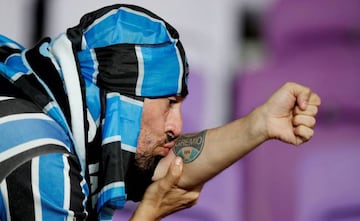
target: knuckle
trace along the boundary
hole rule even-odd
[[[163,180],[159,182],[158,185],[158,190],[162,192],[168,191],[169,189],[169,185]]]

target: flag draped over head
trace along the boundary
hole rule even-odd
[[[164,20],[152,13],[140,7],[127,5],[113,5],[85,15],[78,26],[68,29],[67,34],[68,38],[72,41],[74,49],[78,52],[79,62],[82,67],[82,73],[88,79],[92,81],[100,87],[112,91],[118,92],[126,95],[148,97],[156,97],[176,95],[181,96],[186,96],[188,92],[186,83],[188,71],[184,50],[180,41],[178,32]]]
[[[90,182],[93,203],[101,217],[105,218],[109,215],[107,211],[122,207],[127,199],[139,200],[146,187],[151,181],[152,171],[140,172],[134,169],[133,163],[140,129],[141,117],[144,98],[155,98],[173,96],[187,96],[188,65],[178,32],[164,20],[146,9],[132,5],[117,4],[105,7],[84,15],[78,25],[71,28],[53,40],[47,38],[40,42],[33,48],[18,54],[18,63],[25,63],[23,69],[12,72],[5,69],[12,66],[8,61],[3,64],[2,74],[12,82],[16,82],[18,78],[14,79],[14,73],[22,75],[34,76],[34,79],[22,84],[31,85],[34,80],[38,86],[42,88],[40,92],[46,99],[39,100],[40,95],[29,98],[36,103],[40,103],[44,107],[52,104],[52,110],[46,112],[57,121],[69,135],[73,141],[73,149],[80,161],[84,175],[88,173]],[[146,181],[139,184],[138,178]]]

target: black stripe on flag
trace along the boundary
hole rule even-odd
[[[0,114],[0,118],[3,117],[15,114],[30,113],[44,113],[39,109],[38,105],[37,107],[34,103],[21,99],[17,98],[15,99],[11,99],[0,101],[0,107],[1,109]]]
[[[68,153],[67,149],[65,147],[52,144],[50,144],[32,148],[32,149],[25,151],[24,151],[9,158],[3,161],[0,161],[0,182],[5,178],[12,172],[26,162],[29,161],[34,158],[41,155],[53,153]]]
[[[10,213],[12,220],[21,221],[31,221],[35,220],[34,202],[33,198],[33,194],[31,186],[31,160],[20,167],[7,177],[7,183],[8,197],[9,207]]]
[[[135,50],[135,46],[131,44],[119,44],[95,49],[97,59],[98,63],[98,70],[99,72],[97,80],[98,81],[98,85],[107,90],[114,92],[118,92],[125,95],[130,95],[134,96],[135,94],[138,76],[138,62]]]

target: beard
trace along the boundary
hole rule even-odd
[[[143,150],[143,152],[140,151],[135,153],[135,166],[139,169],[143,171],[155,168],[158,162],[162,157],[162,156],[157,155],[156,157],[153,153],[146,150]],[[149,147],[149,146],[153,146],[152,148],[148,148],[149,150],[153,150],[157,146],[163,145],[176,139],[176,135],[175,137],[172,132],[167,132],[165,138],[157,145],[151,145],[151,142],[144,142],[143,145]],[[145,140],[147,141],[151,140],[151,136],[147,135],[151,133],[144,133]]]
[[[141,154],[140,153],[136,153],[135,156],[135,164],[137,167],[138,168],[143,171],[148,170],[154,168],[155,168],[156,164],[156,159],[157,157],[152,155],[151,153],[146,152]]]

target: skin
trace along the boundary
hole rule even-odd
[[[197,187],[199,188],[191,191],[187,190],[181,188],[176,185],[180,178],[182,174],[183,170],[183,165],[182,158],[176,157],[172,162],[170,167],[165,176],[152,184],[148,188],[142,200],[139,204],[135,212],[132,216],[130,220],[133,221],[156,221],[174,212],[188,208],[194,205],[197,201],[199,197],[202,186]]]
[[[219,127],[207,130],[203,149],[199,155],[189,163],[184,165],[184,171],[182,176],[178,183],[179,187],[191,189],[202,183],[204,183],[247,154],[264,142],[271,139],[277,139],[290,144],[297,146],[307,141],[314,135],[315,117],[321,102],[320,97],[309,88],[295,83],[287,83],[280,88],[263,104],[259,106],[246,116]],[[170,163],[176,155],[172,151],[160,162],[153,178],[155,180],[165,175]],[[217,151],[220,146],[222,151]],[[203,136],[199,133],[198,136]]]
[[[149,167],[153,160],[153,156],[168,156],[175,144],[175,139],[181,135],[182,129],[182,116],[181,107],[184,97],[174,97],[151,99],[145,98],[144,102],[141,126],[138,141],[136,156],[138,166],[145,168]],[[180,210],[193,206],[197,201],[199,197],[202,185],[197,186],[191,190],[181,188],[176,185],[182,175],[183,169],[183,161],[181,157],[174,157],[166,169],[166,174],[149,186],[142,200],[133,214],[130,220],[135,221],[150,221],[159,220],[163,217]]]
[[[182,131],[182,117],[181,106],[183,101],[183,97],[177,97],[173,96],[173,97],[153,99],[145,98],[143,109],[142,119],[138,141],[136,156],[137,162],[140,167],[145,168],[149,166],[153,161],[153,156],[166,156],[175,144],[174,139],[180,135]],[[170,134],[173,139],[168,139]]]
[[[315,118],[321,101],[320,97],[309,88],[295,83],[290,82],[275,91],[265,103],[259,106],[247,115],[243,117],[219,127],[206,130],[195,134],[180,136],[182,127],[181,116],[181,107],[182,99],[178,98],[158,99],[144,102],[143,122],[139,139],[139,155],[146,153],[157,154],[165,157],[158,164],[153,177],[154,183],[149,187],[132,220],[157,220],[180,209],[193,205],[196,201],[202,186],[207,181],[250,152],[267,140],[276,139],[297,146],[309,140],[314,134]],[[181,167],[180,172],[174,172],[176,165],[177,154],[183,157],[185,164]],[[172,133],[177,138],[175,142],[166,139],[168,133]],[[137,219],[137,214],[149,215],[145,218]],[[167,202],[165,207],[162,202]],[[190,200],[189,196],[195,197]],[[174,150],[169,151],[170,147]]]

